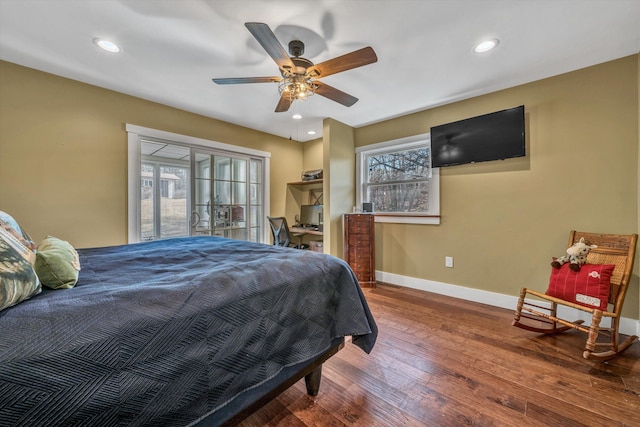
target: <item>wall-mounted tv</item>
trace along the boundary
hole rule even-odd
[[[467,119],[437,126],[431,128],[430,134],[431,142],[432,167],[444,167],[471,163],[505,159],[525,156],[525,129],[524,106],[520,106]]]

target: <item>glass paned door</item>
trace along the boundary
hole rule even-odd
[[[264,210],[263,205],[263,174],[262,161],[254,159],[250,159],[249,186],[249,216],[248,220],[249,234],[249,240],[257,242],[261,241],[262,226],[264,217],[263,214]]]
[[[141,226],[140,230],[141,234],[141,241],[154,240],[155,235],[154,231],[155,217],[155,194],[154,190],[155,174],[156,169],[153,164],[143,163],[141,165],[141,201]]]
[[[262,188],[253,188],[250,184],[260,185],[263,179],[252,176],[261,172],[261,167],[254,164],[261,165],[261,161],[252,159],[195,151],[193,155],[194,187],[191,226],[192,235],[212,235],[241,240],[260,241],[262,209],[257,210],[258,202],[261,198]],[[253,191],[256,196],[247,197]]]
[[[165,238],[187,236],[189,228],[188,225],[188,189],[189,169],[185,167],[163,165],[159,165],[160,177],[160,238]]]
[[[191,221],[191,235],[213,235],[212,230],[212,218],[213,214],[212,209],[212,192],[211,159],[210,155],[199,153],[193,153],[194,164],[192,168],[194,174],[194,192]]]
[[[189,185],[190,175],[188,159],[189,155],[189,149],[181,146],[153,141],[142,141],[141,146],[142,159],[140,180],[141,184],[140,193],[140,241],[153,240],[164,238],[188,236],[189,232],[188,220],[189,216]]]

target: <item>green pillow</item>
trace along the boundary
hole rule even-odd
[[[67,242],[51,236],[47,236],[37,247],[36,258],[34,268],[40,280],[43,285],[53,289],[65,289],[72,288],[77,283],[80,269],[79,257],[75,249]]]

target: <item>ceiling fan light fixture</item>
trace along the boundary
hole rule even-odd
[[[305,100],[314,94],[317,86],[312,79],[304,75],[296,74],[285,75],[285,76],[279,83],[278,88],[281,96],[285,97],[292,101],[295,100]]]
[[[98,38],[94,38],[93,43],[100,48],[108,52],[115,53],[117,53],[121,51],[121,50],[117,44],[109,40]]]
[[[484,53],[489,51],[493,49],[498,46],[500,40],[496,39],[489,39],[481,42],[474,47],[474,52],[479,53]]]

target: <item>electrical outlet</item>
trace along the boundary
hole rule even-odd
[[[452,268],[453,268],[453,257],[449,256],[446,256],[445,259],[445,267]]]

